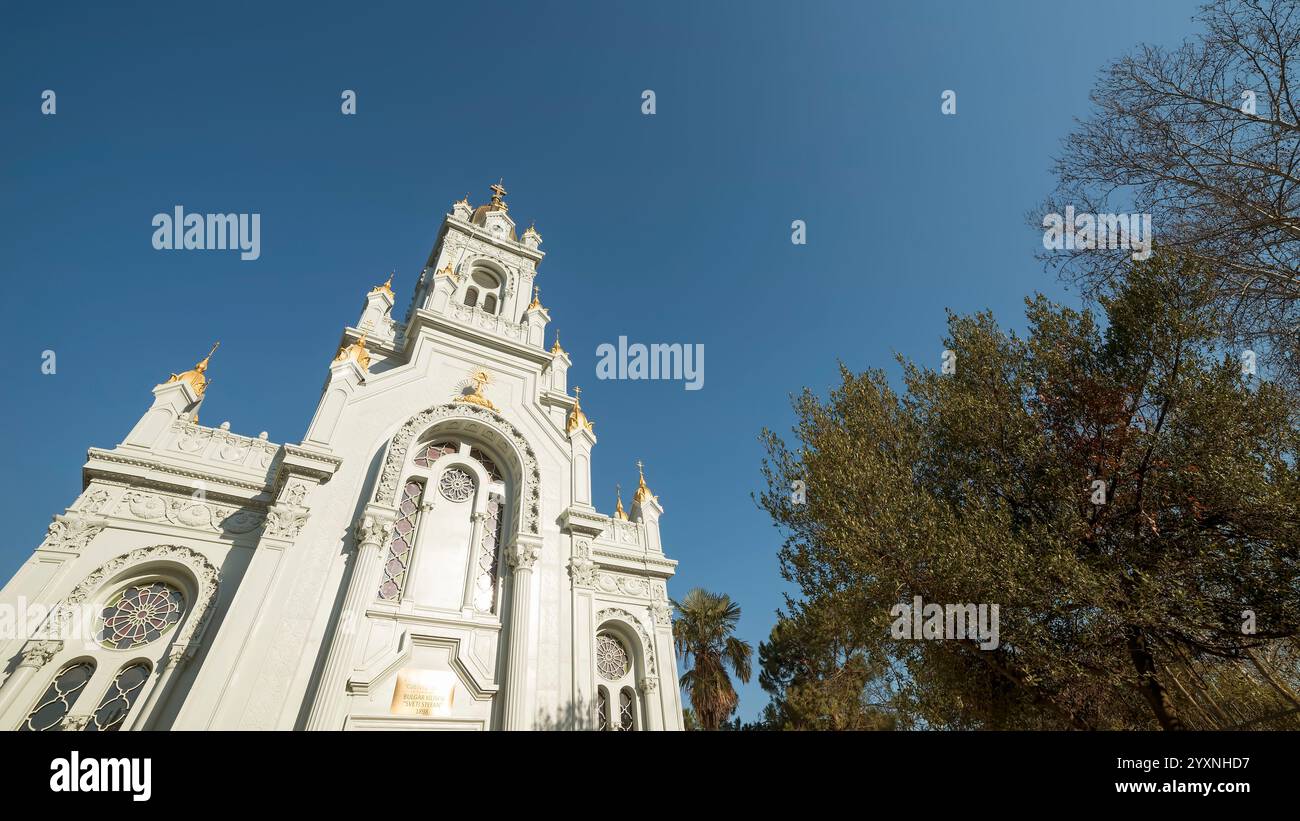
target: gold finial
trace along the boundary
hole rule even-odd
[[[363,333],[358,341],[341,347],[333,362],[340,362],[352,359],[363,371],[367,372],[370,359],[369,353],[365,346],[367,334]]]
[[[179,374],[173,373],[166,383],[185,382],[191,385],[197,395],[201,397],[205,392],[208,382],[205,372],[208,366],[211,357],[219,347],[220,343],[218,340],[212,347],[207,355],[195,365],[192,369]]]
[[[542,309],[542,306],[539,300],[539,287],[535,285],[534,288],[534,293],[532,301],[529,305],[526,310]]]
[[[449,260],[446,265],[441,269],[435,272],[435,277],[440,276],[446,276],[456,278]]]
[[[493,193],[489,206],[494,210],[508,211],[508,206],[504,201],[504,197],[507,193],[503,186],[503,178],[500,178],[498,183],[490,186],[490,189]]]
[[[566,426],[566,433],[571,434],[580,429],[585,429],[588,433],[593,432],[594,425],[587,417],[581,408],[580,401],[581,388],[575,386],[574,390],[575,394],[575,404],[568,418]]]
[[[566,353],[560,344],[560,339],[558,329],[554,343],[550,350],[553,355],[558,355],[564,353]]]
[[[395,268],[390,274],[387,280],[383,284],[373,287],[371,293],[383,291],[387,292],[389,296],[394,296],[391,284],[395,275]]]
[[[620,520],[627,521],[628,517],[624,509],[621,497],[621,485],[616,484],[617,503],[614,518]]]
[[[470,379],[474,386],[472,392],[467,394],[462,393],[455,401],[475,404],[499,413],[498,408],[482,394],[483,387],[490,382],[490,376],[485,369],[479,369],[470,375]]]
[[[643,469],[643,463],[638,459],[637,464],[639,475],[639,485],[634,497],[634,504],[644,504],[645,500],[652,499],[658,501],[657,496],[653,495],[646,484]]]
[[[458,204],[462,203],[468,206],[470,205],[469,200],[469,193],[467,192],[462,200],[457,203]]]

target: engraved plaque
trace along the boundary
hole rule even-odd
[[[390,715],[451,716],[457,681],[453,672],[415,669],[405,669],[399,672],[390,709]]]

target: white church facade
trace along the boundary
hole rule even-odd
[[[663,509],[642,475],[628,512],[599,513],[594,504],[590,465],[597,437],[566,377],[572,361],[558,343],[546,344],[550,317],[533,286],[543,254],[535,228],[518,236],[499,184],[486,206],[457,201],[444,220],[404,321],[393,316],[392,280],[369,291],[358,325],[345,329],[315,413],[300,444],[280,444],[199,423],[211,357],[155,387],[153,403],[118,447],[89,449],[80,496],[51,525],[43,542],[0,592],[0,611],[38,615],[26,629],[0,635],[0,730],[295,729],[530,729],[675,730],[683,728],[667,586],[677,563],[665,556],[658,526]]]

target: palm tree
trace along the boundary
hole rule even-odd
[[[738,697],[727,671],[728,666],[742,682],[748,682],[751,674],[752,646],[732,635],[741,613],[741,608],[725,594],[714,594],[700,588],[691,589],[681,602],[672,601],[680,616],[673,621],[674,646],[684,665],[695,664],[682,674],[680,683],[687,693],[701,729],[717,730],[736,708]]]

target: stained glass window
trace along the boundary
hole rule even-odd
[[[503,478],[494,462],[485,454],[480,450],[476,448],[471,448],[470,452],[470,456],[481,464],[493,482],[502,482]]]
[[[608,693],[605,687],[598,687],[597,695],[598,727],[599,731],[604,731],[608,730],[610,726],[608,710]]]
[[[128,666],[122,669],[115,678],[86,727],[87,731],[116,731],[129,713],[132,706],[148,679],[151,669],[149,663],[139,662]]]
[[[444,471],[439,482],[439,491],[449,500],[455,502],[465,502],[473,493],[475,485],[473,477],[467,472],[461,468],[453,467]]]
[[[142,646],[158,639],[180,620],[184,609],[184,596],[179,590],[163,582],[129,586],[115,596],[101,614],[101,623],[98,639],[103,646],[118,650],[131,649]]]
[[[95,668],[94,662],[82,661],[67,667],[56,676],[36,706],[21,724],[18,730],[27,731],[42,731],[58,729],[63,719],[71,710],[73,705],[93,675]]]
[[[458,452],[459,448],[459,444],[455,441],[447,440],[434,443],[425,447],[423,451],[418,455],[414,459],[415,464],[424,467],[428,467],[437,459],[441,456]]]
[[[398,509],[398,517],[395,522],[387,560],[384,566],[379,595],[382,600],[395,600],[399,598],[403,589],[410,563],[423,490],[423,484],[413,481],[408,481],[403,488],[402,499]]]
[[[628,655],[624,647],[618,640],[607,634],[601,634],[597,639],[596,667],[600,675],[607,680],[616,681],[621,678],[628,672],[629,666]]]
[[[478,562],[473,599],[474,607],[481,612],[495,612],[497,571],[503,519],[504,499],[500,494],[490,493],[486,507],[486,515],[478,558]]]
[[[631,731],[635,729],[634,722],[633,693],[630,688],[623,688],[620,693],[620,704],[619,727],[619,731]]]

